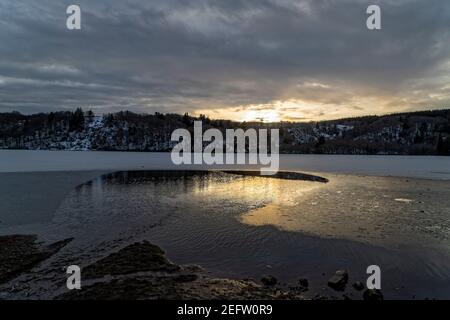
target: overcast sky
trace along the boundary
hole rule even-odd
[[[450,107],[450,0],[208,0],[71,0],[0,0],[0,112],[16,110],[26,113],[72,109],[76,107],[91,108],[98,113],[125,110],[148,112],[204,113],[214,118],[229,118],[239,120],[308,120],[327,119],[358,115]],[[66,30],[66,6],[77,3],[82,8],[82,31]],[[366,27],[366,9],[369,4],[379,4],[382,10],[382,31],[369,31]]]

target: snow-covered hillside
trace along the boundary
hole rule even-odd
[[[280,152],[285,153],[363,154],[409,154],[450,155],[450,110],[429,111],[380,116],[372,116],[319,122],[299,123],[284,122],[268,124],[256,122],[245,122],[241,123],[224,120],[212,120],[205,116],[195,118],[188,115],[166,114],[137,114],[129,112],[122,112],[100,116],[79,109],[74,112],[61,112],[45,114],[25,115],[18,113],[0,113],[0,149],[57,150],[156,151],[170,151],[176,142],[169,141],[174,129],[183,128],[192,130],[194,120],[202,120],[204,130],[215,127],[220,130],[241,128],[245,130],[249,128],[280,128]]]

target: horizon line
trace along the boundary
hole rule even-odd
[[[0,112],[0,115],[5,114],[19,114],[25,116],[32,116],[41,114],[45,114],[67,112],[74,112],[78,109],[81,109],[84,113],[92,111],[96,117],[127,112],[139,115],[154,115],[158,114],[165,115],[173,115],[184,116],[185,113],[190,117],[200,119],[202,115],[206,118],[213,121],[229,121],[237,123],[256,123],[260,124],[295,123],[313,123],[324,122],[341,121],[369,117],[379,117],[401,115],[427,112],[450,111],[450,107],[446,107],[434,109],[428,109],[411,111],[395,112],[380,114],[369,114],[357,116],[352,116],[332,119],[322,120],[296,121],[291,120],[269,121],[260,121],[256,120],[248,121],[243,121],[221,118],[212,118],[205,114],[201,114],[197,115],[186,112],[176,113],[177,112],[172,113],[170,112],[164,113],[156,111],[152,113],[142,112],[137,112],[129,110],[123,110],[112,112],[97,114],[93,109],[85,109],[82,107],[76,107],[78,108],[64,110],[30,113],[29,114],[14,110],[6,112]]]

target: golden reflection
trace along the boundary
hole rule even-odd
[[[323,184],[319,183],[299,181],[282,181],[293,185],[287,186],[288,193],[285,188],[281,188],[272,202],[266,205],[249,211],[241,215],[240,218],[241,223],[257,226],[271,225],[283,230],[290,231],[298,231],[303,229],[303,219],[299,219],[298,208],[304,205],[306,199],[309,199],[312,191],[325,186]]]
[[[216,179],[212,177],[211,181],[194,191],[198,199],[210,199],[212,203],[220,203],[223,207],[235,208],[236,217],[240,223],[252,226],[272,226],[280,230],[298,232],[328,238],[336,238],[381,245],[402,244],[406,236],[412,242],[417,232],[421,233],[418,242],[427,236],[427,241],[439,239],[449,239],[449,229],[441,224],[437,227],[433,221],[423,217],[429,212],[441,216],[443,221],[449,207],[448,201],[442,201],[442,195],[448,193],[448,184],[434,181],[383,177],[351,176],[343,175],[322,175],[329,179],[328,184],[305,181],[232,175]],[[439,211],[434,207],[437,202],[441,205]]]
[[[272,178],[251,177],[246,176],[219,183],[209,183],[200,188],[195,188],[194,193],[203,197],[219,198],[223,201],[225,199],[232,199],[235,201],[241,201],[252,204],[256,208],[242,214],[239,218],[242,223],[256,226],[271,225],[288,230],[299,230],[301,221],[292,218],[285,212],[295,212],[289,209],[300,205],[303,199],[313,191],[324,186],[322,183],[296,180],[287,180]]]
[[[290,231],[297,231],[302,230],[302,221],[298,219],[295,219],[287,214],[285,214],[286,210],[282,208],[285,206],[277,203],[272,203],[266,206],[252,210],[244,214],[240,217],[240,221],[245,224],[256,226],[260,226],[271,225],[283,230]]]

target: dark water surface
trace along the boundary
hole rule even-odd
[[[284,283],[294,285],[299,278],[309,278],[312,296],[318,293],[335,294],[326,287],[327,279],[338,269],[348,269],[351,283],[356,280],[365,283],[367,267],[372,264],[380,265],[382,273],[382,290],[386,298],[450,298],[450,181],[332,175],[325,175],[329,183],[267,178],[216,172],[137,171],[111,174],[97,178],[74,189],[56,212],[51,223],[34,224],[19,228],[15,231],[37,233],[43,240],[52,241],[73,236],[75,240],[33,274],[23,277],[17,291],[17,296],[21,298],[26,291],[29,296],[51,297],[64,280],[65,275],[60,275],[61,268],[69,264],[86,265],[129,243],[146,239],[164,248],[169,258],[179,264],[199,264],[215,276],[259,279],[266,274],[272,274]],[[349,286],[346,294],[361,296]]]

